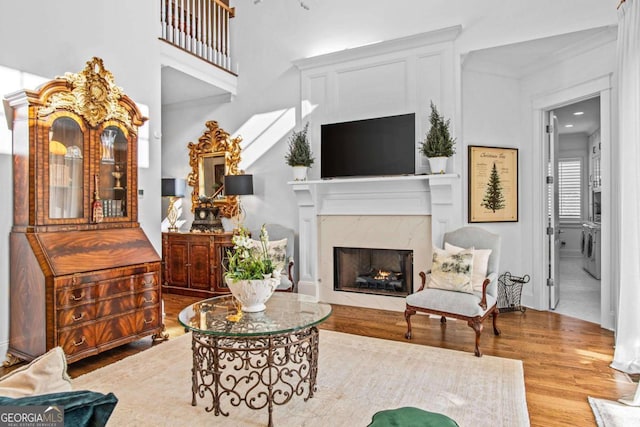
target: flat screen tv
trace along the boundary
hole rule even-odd
[[[381,176],[415,174],[415,156],[417,151],[415,133],[415,113],[408,114],[321,125],[321,178]]]

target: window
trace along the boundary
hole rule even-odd
[[[582,162],[580,158],[568,158],[566,159],[560,159],[558,163],[559,215],[561,219],[581,219],[582,207]]]

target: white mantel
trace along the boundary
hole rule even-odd
[[[298,292],[320,298],[320,286],[318,272],[320,247],[318,249],[318,216],[391,216],[395,217],[410,216],[431,216],[431,236],[424,236],[434,242],[440,242],[444,233],[452,224],[459,215],[456,211],[453,196],[461,178],[456,174],[441,174],[439,175],[419,175],[352,178],[342,178],[289,182],[296,196],[299,212],[299,277]]]

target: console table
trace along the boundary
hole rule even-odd
[[[328,318],[332,310],[330,304],[318,303],[310,296],[287,293],[276,293],[266,303],[266,310],[255,313],[243,313],[240,319],[234,316],[236,309],[234,298],[230,295],[216,297],[192,304],[179,313],[179,322],[192,332],[193,367],[192,372],[192,405],[196,406],[198,397],[202,399],[207,395],[212,396],[212,404],[204,409],[218,415],[229,416],[229,405],[237,407],[244,402],[250,409],[258,410],[268,407],[268,426],[273,426],[273,406],[286,404],[294,395],[303,396],[305,401],[312,397],[315,391],[318,366],[319,331],[316,326]]]

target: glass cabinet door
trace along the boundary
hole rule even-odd
[[[109,126],[104,129],[100,135],[100,142],[99,180],[98,184],[99,192],[99,198],[102,204],[102,208],[104,218],[109,218],[126,217],[128,208],[126,201],[128,192],[126,175],[128,158],[129,154],[128,149],[128,140],[126,136],[120,128],[116,126]]]
[[[49,217],[54,219],[75,218],[81,218],[85,215],[83,203],[84,197],[84,173],[83,161],[84,145],[83,133],[77,122],[67,117],[60,117],[54,121],[49,131]]]

